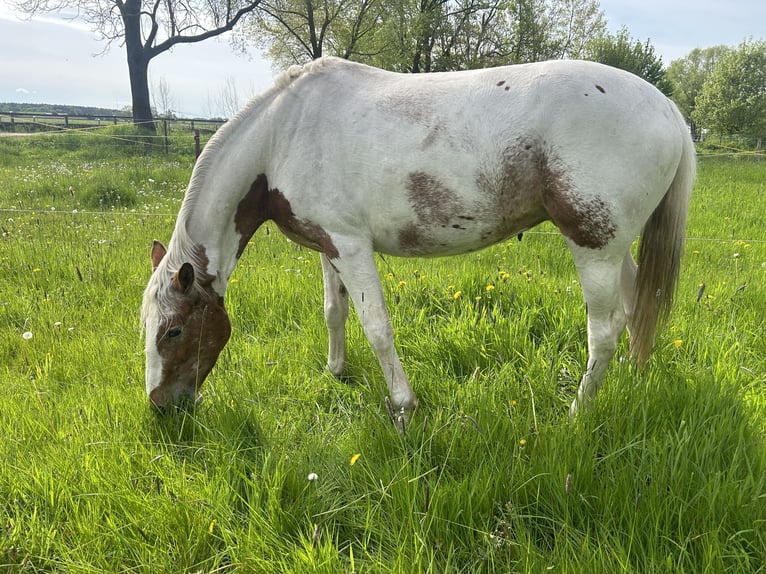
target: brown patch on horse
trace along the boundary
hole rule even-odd
[[[408,253],[418,253],[422,251],[427,242],[423,235],[416,224],[410,223],[398,231],[398,241],[402,250]]]
[[[425,225],[436,225],[447,226],[455,213],[461,210],[462,205],[454,192],[442,184],[438,179],[423,172],[414,172],[408,175],[406,187],[409,200],[417,215],[419,222]]]
[[[596,89],[603,94],[605,93],[605,89],[601,86],[599,85],[595,85]]]
[[[150,256],[152,264],[152,271],[156,270],[162,260],[166,254],[166,249],[164,245],[158,240],[154,240],[151,251]]]
[[[428,253],[434,243],[429,237],[429,231],[435,228],[444,228],[465,229],[462,224],[467,220],[455,221],[456,213],[464,212],[464,208],[456,193],[444,185],[435,177],[423,172],[413,172],[408,175],[405,185],[409,202],[413,209],[417,219],[401,228],[398,233],[398,240],[400,248],[408,254],[415,255]]]
[[[190,289],[175,292],[171,302],[172,311],[160,323],[156,337],[155,344],[162,363],[162,376],[160,385],[151,392],[149,397],[153,404],[160,406],[176,404],[181,397],[193,398],[197,390],[212,369],[221,351],[226,344],[231,334],[231,325],[221,297],[208,284],[199,289]]]
[[[475,181],[477,186],[487,199],[482,206],[480,219],[494,222],[494,229],[486,236],[487,241],[496,242],[535,226],[548,218],[542,202],[545,181],[538,169],[536,145],[530,141],[520,139],[504,149],[496,162],[486,166],[476,174]]]
[[[617,234],[609,205],[600,197],[585,198],[577,194],[564,170],[547,156],[544,152],[540,157],[540,171],[545,180],[543,202],[551,219],[565,236],[579,246],[594,249],[603,248]]]
[[[240,235],[240,241],[236,256],[240,257],[251,237],[264,221],[273,220],[285,235],[300,244],[323,253],[331,259],[337,258],[339,254],[330,237],[322,227],[310,221],[300,219],[295,216],[288,200],[278,189],[270,189],[266,175],[260,174],[238,205],[235,215],[235,229]]]

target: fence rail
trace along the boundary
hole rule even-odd
[[[92,128],[123,123],[132,123],[132,117],[124,115],[98,115],[20,112],[4,111],[0,110],[0,132],[20,133],[64,130],[69,129]],[[157,117],[154,121],[158,124],[163,124],[178,129],[187,129],[193,131],[197,129],[215,131],[227,120],[219,119],[189,118],[182,119]]]

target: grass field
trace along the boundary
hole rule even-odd
[[[482,252],[443,260],[380,259],[380,269],[405,368],[419,396],[421,405],[405,436],[398,435],[386,417],[382,374],[354,316],[349,322],[349,376],[337,381],[323,369],[327,339],[321,311],[321,273],[317,254],[288,242],[268,223],[256,234],[234,275],[226,297],[235,332],[204,388],[205,400],[197,411],[158,418],[148,409],[143,385],[143,348],[138,317],[141,294],[150,273],[149,249],[152,238],[168,240],[193,162],[188,154],[148,155],[77,137],[0,140],[0,543],[0,572],[321,572],[325,573],[450,572],[766,572],[766,162],[701,157],[677,304],[647,368],[639,371],[626,356],[624,340],[593,408],[570,424],[566,415],[585,361],[585,311],[575,270],[561,237],[550,226]]]

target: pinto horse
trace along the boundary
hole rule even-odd
[[[670,309],[677,280],[691,190],[695,174],[695,153],[686,123],[674,104],[650,84],[624,71],[584,61],[558,61],[450,73],[397,74],[338,59],[326,58],[283,72],[272,88],[254,99],[211,138],[195,166],[168,248],[155,241],[151,251],[153,271],[143,298],[142,318],[146,337],[146,391],[152,404],[160,408],[194,398],[232,332],[223,300],[230,275],[256,229],[272,219],[288,238],[320,252],[324,283],[324,311],[329,337],[328,370],[341,375],[346,357],[345,326],[351,298],[384,375],[396,419],[404,420],[418,403],[400,362],[373,253],[401,256],[441,256],[473,251],[497,243],[549,219],[561,231],[575,261],[587,307],[588,362],[571,409],[572,415],[595,395],[623,331],[628,326],[632,352],[643,365],[652,349],[657,323]],[[641,234],[637,265],[630,253],[633,240]]]

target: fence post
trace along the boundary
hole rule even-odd
[[[164,139],[165,153],[167,154],[169,150],[168,128],[168,123],[167,119],[164,119],[163,122]]]
[[[200,132],[199,128],[194,130],[195,152],[195,158],[198,158],[201,152],[200,143]]]

